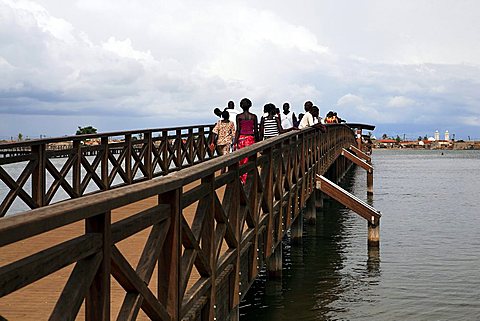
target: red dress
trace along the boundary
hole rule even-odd
[[[250,119],[246,120],[242,119],[239,123],[239,129],[240,133],[239,138],[237,144],[237,148],[240,149],[251,145],[255,143],[254,130],[254,120]],[[245,184],[247,177],[247,173],[240,176],[241,184]],[[241,165],[248,163],[248,157],[243,159],[238,163]]]

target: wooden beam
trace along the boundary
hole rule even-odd
[[[112,232],[112,243],[116,243],[129,237],[153,225],[157,224],[170,218],[170,206],[167,204],[160,204],[156,206],[145,210],[141,212],[117,222],[113,224],[111,228]]]
[[[91,255],[99,251],[102,246],[101,236],[92,234],[78,237],[22,259],[2,267],[0,267],[0,298],[57,271],[66,266]]]
[[[349,149],[356,154],[356,156],[363,159],[369,164],[371,164],[371,157],[353,145],[350,145]]]
[[[166,222],[157,224],[153,226],[143,251],[136,269],[136,272],[145,284],[149,284],[157,261],[169,227],[170,219]],[[139,312],[139,310],[143,303],[143,297],[140,292],[133,291],[126,294],[118,315],[117,320],[126,320],[124,321],[136,320]]]
[[[170,207],[170,224],[166,239],[163,245],[158,262],[158,283],[157,288],[159,301],[165,306],[171,319],[176,320],[180,320],[180,311],[182,299],[179,291],[181,279],[180,271],[181,267],[181,253],[182,249],[181,242],[181,203],[180,199],[181,193],[181,189],[177,189],[158,196],[159,204],[168,204]]]
[[[317,175],[317,181],[321,191],[329,196],[333,198],[345,206],[349,208],[364,218],[369,222],[378,226],[381,215],[381,213],[371,206],[366,203],[347,191],[340,187],[321,175]]]
[[[76,265],[69,278],[59,299],[56,304],[54,309],[48,321],[64,321],[75,320],[84,299],[85,295],[88,290],[99,267],[102,260],[102,253],[98,253],[89,257],[79,261]]]
[[[112,274],[119,283],[128,293],[133,292],[138,292],[143,297],[142,308],[147,315],[153,320],[169,320],[170,317],[166,309],[157,299],[145,283],[138,275],[121,253],[116,246],[112,246]]]
[[[341,152],[341,155],[345,157],[357,165],[363,168],[364,169],[368,172],[373,172],[373,166],[369,164],[368,164],[363,160],[350,152],[347,150],[343,148]]]
[[[104,213],[85,220],[85,231],[87,235],[98,234],[102,237],[102,260],[88,291],[85,300],[85,321],[110,321],[110,292],[111,281],[110,277],[111,271],[111,212],[108,211]]]

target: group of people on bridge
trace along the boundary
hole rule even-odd
[[[305,113],[300,113],[298,119],[294,112],[290,110],[289,102],[283,103],[283,113],[272,103],[268,103],[264,106],[263,113],[259,121],[256,115],[250,112],[253,103],[247,98],[243,98],[240,102],[240,107],[242,111],[237,110],[233,101],[229,101],[227,106],[223,111],[218,108],[214,108],[214,114],[220,118],[216,123],[213,129],[213,134],[210,143],[210,150],[217,148],[219,155],[229,154],[231,150],[240,149],[260,141],[274,137],[278,135],[292,130],[301,129],[308,127],[315,127],[323,131],[325,130],[324,123],[339,123],[341,120],[334,114],[335,118],[331,118],[333,112],[329,112],[324,121],[319,115],[320,111],[318,107],[313,105],[312,101],[306,101],[304,104]],[[249,160],[245,159],[240,164],[246,163]]]

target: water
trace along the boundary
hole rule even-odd
[[[240,311],[242,321],[255,320],[480,320],[480,213],[478,203],[480,199],[480,151],[442,151],[411,151],[375,150],[373,157],[375,170],[373,206],[382,211],[380,253],[369,253],[366,245],[367,231],[365,220],[336,203],[330,203],[323,213],[319,212],[316,227],[306,227],[303,245],[292,245],[285,241],[283,277],[281,281],[266,281],[265,275],[259,278],[242,303]],[[366,200],[366,172],[358,168],[355,174],[348,180],[346,188],[356,195]]]

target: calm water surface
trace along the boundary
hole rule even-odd
[[[287,239],[284,243],[284,268],[282,281],[267,281],[265,276],[258,279],[242,303],[240,312],[242,321],[281,320],[480,320],[480,159],[480,151],[442,151],[413,151],[376,150],[373,155],[375,192],[371,204],[382,212],[381,227],[381,244],[379,253],[368,253],[366,244],[367,232],[365,220],[334,202],[326,204],[327,208],[322,212],[318,212],[317,226],[306,226],[303,245],[291,245]],[[347,181],[345,187],[357,196],[366,200],[366,172],[358,169]]]

